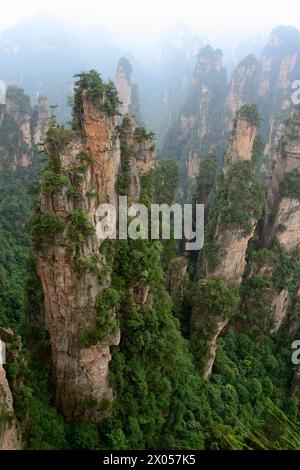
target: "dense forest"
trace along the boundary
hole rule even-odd
[[[104,80],[96,70],[74,74],[71,123],[61,123],[54,105],[48,111],[43,96],[34,107],[25,91],[13,85],[7,88],[6,101],[0,108],[0,339],[6,343],[7,361],[0,370],[0,449],[166,449],[299,449],[299,371],[292,361],[292,343],[300,334],[300,163],[300,107],[288,102],[290,87],[300,65],[300,32],[282,26],[271,33],[279,40],[266,45],[259,60],[249,57],[240,63],[228,84],[220,50],[201,46],[185,102],[178,102],[178,89],[172,104],[178,110],[162,133],[158,149],[155,134],[146,129],[130,62],[124,58],[119,60],[116,83]],[[96,212],[100,203],[118,204],[119,195],[144,205],[184,203],[205,204],[205,244],[200,251],[186,251],[183,240],[120,239],[100,241],[96,234]],[[273,57],[271,70],[265,65]]]

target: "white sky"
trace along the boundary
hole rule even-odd
[[[11,1],[7,0],[1,2],[0,23],[0,30],[15,23],[19,19],[43,12],[50,12],[54,14],[84,23],[89,22],[102,22],[112,33],[137,35],[142,33],[146,36],[160,31],[166,27],[181,22],[189,25],[200,34],[218,33],[223,36],[229,31],[238,33],[269,31],[272,26],[279,24],[289,24],[300,27],[300,0],[273,1],[257,0],[143,0],[17,0]]]

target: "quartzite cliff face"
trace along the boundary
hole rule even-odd
[[[109,381],[109,364],[111,357],[111,347],[119,345],[120,333],[114,307],[106,303],[110,292],[113,249],[106,255],[102,252],[102,243],[95,233],[97,218],[96,210],[100,203],[112,203],[117,207],[118,200],[116,188],[122,169],[121,149],[125,142],[132,147],[129,175],[131,182],[129,197],[135,200],[139,195],[139,175],[154,166],[154,153],[145,139],[138,142],[135,137],[138,127],[135,121],[128,118],[121,134],[123,141],[121,147],[115,113],[105,110],[108,91],[95,101],[89,97],[88,91],[80,85],[75,95],[77,105],[74,115],[75,134],[58,127],[49,128],[46,146],[50,164],[56,159],[56,177],[63,183],[58,191],[52,191],[47,182],[47,171],[43,179],[38,211],[39,225],[46,218],[59,221],[60,228],[52,237],[45,233],[39,240],[43,247],[37,254],[37,270],[43,286],[45,302],[45,323],[50,335],[52,360],[57,402],[64,415],[70,420],[80,416],[98,422],[108,414],[108,403],[114,399],[114,393]],[[63,147],[57,148],[58,139],[66,139]]]
[[[189,91],[184,105],[179,116],[177,123],[173,125],[166,137],[164,146],[162,150],[162,156],[169,158],[177,158],[182,161],[185,168],[185,173],[191,178],[196,178],[198,171],[199,159],[200,155],[209,151],[210,147],[220,140],[223,134],[221,127],[222,117],[222,108],[226,93],[226,77],[224,69],[222,65],[222,52],[218,49],[214,50],[209,46],[205,46],[199,50],[192,84]]]
[[[6,101],[4,105],[0,105],[0,163],[6,164],[9,168],[24,167],[28,167],[32,161],[34,153],[34,148],[44,139],[47,126],[48,126],[48,104],[46,99],[42,97],[38,100],[38,104],[32,109],[29,97],[25,95],[23,90],[13,86],[8,86],[6,93]]]
[[[11,391],[6,377],[6,373],[2,365],[0,363],[0,450],[17,450],[21,449],[20,432],[18,431],[16,421],[14,415],[13,403],[13,399]]]
[[[202,280],[199,285],[199,297],[205,295],[205,283],[212,283],[213,287],[210,291],[210,303],[217,296],[216,311],[220,303],[220,293],[226,291],[225,285],[217,287],[221,280],[225,281],[232,291],[240,294],[237,318],[235,324],[241,330],[264,331],[268,334],[275,335],[282,325],[286,325],[291,339],[296,339],[300,324],[299,315],[299,289],[300,281],[297,267],[300,246],[299,225],[300,214],[299,197],[300,111],[298,107],[293,108],[290,118],[286,121],[284,131],[277,148],[271,181],[268,186],[264,212],[259,225],[257,225],[263,209],[253,210],[259,199],[259,193],[263,188],[256,185],[253,173],[249,172],[259,153],[257,145],[257,127],[253,120],[254,114],[249,112],[254,107],[242,106],[235,119],[232,141],[225,158],[223,173],[216,188],[216,193],[207,228],[208,236],[204,257],[205,282]],[[207,356],[203,368],[204,378],[210,378],[215,357],[218,337],[230,321],[230,316],[211,310],[209,317],[197,302],[192,311],[192,338],[198,334],[200,329],[202,337],[206,337]],[[298,393],[299,379],[296,371],[291,390],[294,394]],[[239,193],[244,199],[240,207],[247,219],[239,218]],[[250,204],[247,208],[247,196],[250,200]],[[251,238],[253,246],[249,250]]]
[[[210,270],[209,263],[206,263],[207,269],[206,274],[222,277],[232,286],[240,285],[246,262],[245,257],[249,240],[253,235],[257,221],[255,217],[251,218],[249,229],[246,234],[244,228],[238,226],[224,227],[223,214],[218,214],[215,231],[213,237],[215,245],[220,247],[221,255],[216,268]],[[251,164],[253,157],[253,152],[254,144],[257,133],[257,123],[251,121],[251,117],[244,112],[243,106],[237,114],[234,125],[232,141],[225,157],[223,172],[223,180],[222,184],[230,191],[242,182],[238,180],[238,174],[235,176],[233,171],[241,169],[243,165]],[[233,206],[234,202],[230,200],[230,195],[227,204]]]
[[[21,350],[21,338],[17,335],[9,328],[0,327],[0,339],[1,343],[0,348],[1,359],[0,366],[0,450],[19,450],[22,448],[21,427],[20,423],[16,420],[13,404],[13,397],[11,388],[8,382],[5,370],[2,363],[3,358],[8,364],[18,360]]]
[[[230,289],[237,290],[241,284],[246,265],[246,256],[249,240],[253,236],[259,215],[255,210],[246,207],[245,201],[239,200],[239,195],[241,191],[244,198],[256,196],[256,190],[257,182],[255,178],[255,145],[258,121],[256,117],[257,109],[253,106],[242,106],[236,115],[233,133],[230,145],[225,157],[223,172],[219,179],[209,217],[213,220],[207,226],[208,233],[204,257],[201,261],[206,278],[218,286],[210,292],[212,305],[219,288],[226,290],[226,284]],[[197,303],[192,311],[192,337],[196,335],[201,331],[201,335],[206,338],[207,359],[203,368],[203,375],[205,379],[210,377],[216,353],[217,339],[229,320],[225,311],[214,311],[213,306],[208,319]],[[203,284],[201,280],[199,287],[199,296],[203,296]],[[249,217],[246,223],[243,219],[243,211],[247,211]],[[226,283],[223,288],[222,280]]]
[[[300,34],[295,28],[282,26],[274,29],[271,34],[268,42],[258,59],[250,55],[240,62],[233,74],[225,104],[226,127],[230,130],[232,118],[238,107],[246,103],[255,103],[259,108],[262,120],[261,131],[266,143],[265,154],[268,158],[267,165],[269,174],[271,173],[270,162],[273,158],[278,140],[282,132],[281,125],[283,117],[289,112],[292,89],[292,82],[299,76],[300,58]]]
[[[119,98],[121,102],[119,110],[121,114],[128,114],[134,116],[138,119],[140,119],[139,99],[137,86],[133,79],[133,70],[130,62],[126,58],[122,57],[119,61],[117,68],[116,77],[116,85],[118,93]]]

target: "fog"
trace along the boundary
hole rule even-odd
[[[0,19],[0,30],[4,29],[15,24],[19,21],[41,13],[55,15],[63,20],[71,21],[74,27],[88,28],[100,23],[108,31],[115,42],[137,54],[150,45],[158,42],[162,34],[171,29],[178,23],[182,23],[188,26],[193,32],[202,36],[214,45],[223,47],[241,40],[251,39],[257,35],[267,36],[274,25],[283,24],[300,27],[300,9],[299,2],[292,0],[287,0],[283,3],[257,0],[245,3],[238,0],[214,1],[208,0],[153,0],[149,1],[133,0],[86,0],[82,2],[74,2],[74,0],[51,0],[51,2],[42,2],[38,0],[16,1],[2,3]]]

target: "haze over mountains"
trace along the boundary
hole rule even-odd
[[[139,45],[129,49],[127,44],[120,43],[100,24],[91,27],[74,25],[72,22],[45,15],[39,15],[20,22],[2,31],[0,43],[0,58],[1,78],[7,82],[24,88],[35,103],[38,95],[47,95],[50,104],[58,104],[57,116],[62,119],[69,119],[70,111],[67,106],[67,97],[73,93],[73,74],[81,70],[99,69],[104,78],[115,78],[117,64],[121,56],[129,58],[132,63],[135,80],[139,89],[143,119],[157,134],[160,141],[162,129],[166,124],[166,111],[167,119],[175,113],[174,108],[180,108],[191,81],[199,47],[208,43],[215,47],[214,41],[223,51],[223,60],[229,77],[237,63],[250,52],[259,55],[266,42],[267,35],[254,34],[248,41],[226,38],[222,44],[201,34],[201,30],[194,32],[182,24],[172,28],[150,44],[142,39]],[[168,110],[161,110],[161,101]]]

